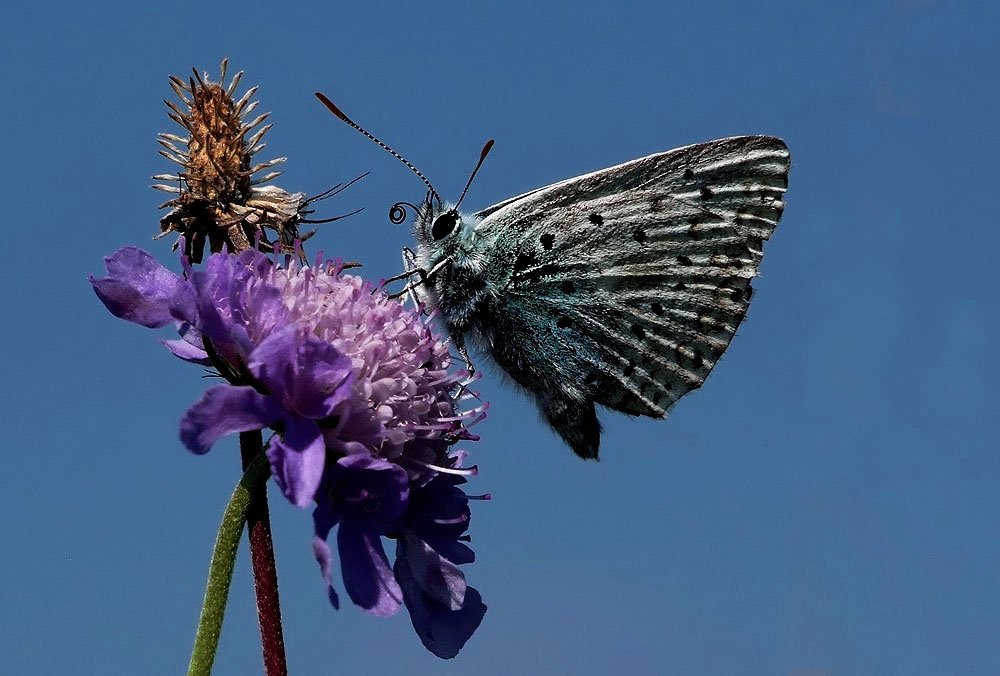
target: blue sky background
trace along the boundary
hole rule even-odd
[[[290,157],[279,186],[315,193],[370,169],[372,176],[326,205],[328,216],[367,206],[363,215],[325,227],[312,244],[361,263],[372,279],[394,274],[410,233],[384,216],[393,201],[420,199],[423,186],[404,167],[331,116],[311,95],[318,88],[417,164],[445,195],[458,195],[485,139],[498,140],[466,203],[477,208],[543,184],[691,142],[748,132],[785,137],[793,159],[785,216],[769,245],[747,321],[705,386],[682,401],[666,423],[606,415],[602,463],[579,462],[538,420],[531,404],[490,374],[480,385],[493,407],[472,456],[482,467],[473,490],[493,492],[493,502],[475,504],[471,532],[479,560],[466,571],[490,607],[483,625],[456,660],[444,663],[424,652],[404,613],[387,621],[329,607],[310,548],[311,520],[272,492],[272,511],[291,673],[781,674],[785,675],[1000,673],[1000,469],[996,343],[1000,234],[998,88],[1000,6],[996,2],[550,3],[304,3],[292,9],[271,3],[110,3],[98,2],[20,4],[5,11],[0,37],[0,186],[7,251],[3,274],[0,407],[8,422],[1,456],[7,480],[0,494],[0,672],[15,674],[179,673],[186,667],[217,521],[239,474],[234,441],[194,458],[177,442],[177,420],[205,387],[200,369],[173,360],[148,331],[110,317],[85,281],[118,246],[137,242],[177,270],[168,241],[153,242],[164,194],[149,190],[150,176],[171,168],[156,152],[155,133],[176,130],[166,116],[167,75],[216,69],[227,54],[274,119],[265,155]],[[216,673],[257,673],[261,662],[246,549],[241,550]]]

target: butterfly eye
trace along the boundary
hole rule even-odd
[[[433,223],[431,233],[432,237],[435,241],[439,241],[448,235],[453,231],[457,224],[458,217],[456,212],[452,211],[448,211],[437,218]]]

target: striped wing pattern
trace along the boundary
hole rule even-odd
[[[687,146],[558,183],[492,207],[476,230],[496,229],[498,247],[509,249],[502,258],[509,268],[503,303],[510,321],[495,332],[493,353],[518,381],[518,368],[553,426],[581,456],[596,457],[600,431],[593,408],[595,402],[629,414],[662,417],[681,396],[701,386],[729,344],[747,311],[765,240],[771,236],[783,211],[789,164],[788,147],[778,138],[748,135]],[[508,347],[520,344],[537,346],[524,350]]]

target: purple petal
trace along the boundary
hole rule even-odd
[[[406,546],[399,547],[397,555],[401,553],[405,556],[414,581],[424,592],[450,610],[457,610],[462,607],[467,588],[464,575],[457,566],[439,554],[428,544],[408,531],[404,536]]]
[[[193,320],[194,296],[193,290],[188,282],[159,264],[150,254],[136,247],[125,247],[105,259],[108,277],[100,279],[88,278],[98,296],[112,314],[120,318],[151,328],[158,328],[177,320]]]
[[[460,478],[439,473],[434,479],[424,486],[412,492],[411,501],[414,506],[410,513],[414,515],[411,525],[415,534],[437,552],[455,564],[471,563],[474,559],[474,552],[459,540],[468,527],[470,516],[468,496],[455,484],[460,481],[465,482]]]
[[[462,542],[456,539],[452,539],[445,537],[437,537],[433,535],[429,536],[421,534],[420,537],[432,548],[439,554],[452,563],[458,565],[472,563],[475,561],[475,554],[473,550]]]
[[[284,494],[292,503],[301,508],[307,507],[313,500],[323,475],[326,455],[325,444],[318,424],[313,420],[286,414],[283,434],[273,436],[265,452],[271,464],[272,473]]]
[[[205,349],[203,334],[196,328],[185,321],[178,324],[178,332],[181,336],[181,340],[168,341],[164,340],[160,341],[176,356],[186,361],[211,366],[212,362]]]
[[[188,409],[180,424],[180,438],[187,449],[197,454],[205,454],[217,440],[227,434],[265,428],[281,419],[283,411],[275,397],[264,397],[249,386],[237,387],[226,385],[219,385],[208,389],[200,399]]]
[[[204,349],[195,346],[185,340],[181,339],[179,340],[161,340],[160,342],[173,354],[183,360],[204,365],[211,365],[211,361]]]
[[[373,520],[385,532],[396,529],[396,523],[406,510],[409,495],[408,476],[400,466],[382,459],[360,454],[346,456],[339,459],[334,469],[333,478],[335,490],[348,504],[352,504],[364,510],[366,515]]]
[[[313,553],[320,565],[321,573],[326,584],[330,601],[335,608],[339,609],[339,598],[332,584],[332,553],[327,541],[330,530],[339,522],[340,512],[334,500],[329,499],[329,492],[325,491],[317,496],[317,505],[313,512],[314,529],[315,533],[313,541]]]
[[[440,658],[449,659],[455,657],[481,623],[487,609],[478,591],[472,587],[467,587],[462,608],[457,610],[451,610],[424,592],[414,577],[405,555],[399,548],[406,547],[399,542],[397,546],[397,556],[394,568],[395,573],[403,592],[403,598],[415,630],[424,646],[431,652]]]
[[[354,603],[369,613],[381,617],[386,617],[397,613],[402,603],[402,592],[389,565],[380,537],[373,525],[362,518],[349,517],[345,514],[338,528],[338,548],[341,560],[342,575],[346,590]]]
[[[248,267],[236,256],[225,254],[213,254],[206,261],[202,269],[194,271],[191,275],[192,284],[197,291],[198,326],[223,354],[245,356],[254,348],[249,328],[252,322],[256,327],[267,317],[267,327],[286,324],[287,312],[282,302],[280,289],[263,282],[257,268]],[[265,335],[268,330],[258,330],[255,335]]]
[[[272,269],[274,265],[271,259],[264,253],[251,249],[247,249],[236,255],[238,262],[247,272],[250,275],[257,278],[263,278]]]
[[[258,335],[266,335],[288,324],[289,311],[284,302],[281,290],[269,283],[266,288],[268,293],[262,296],[259,288],[254,292],[252,316],[246,319],[256,327]],[[241,287],[245,287],[249,284],[257,284],[259,280],[267,280],[275,265],[267,255],[253,250],[245,250],[237,256],[238,263],[242,266],[236,276],[236,282]]]
[[[328,538],[330,530],[339,523],[340,517],[340,511],[331,500],[323,499],[328,495],[325,493],[322,495],[317,495],[317,505],[313,512],[314,530],[316,536],[324,540]]]
[[[335,609],[339,609],[339,598],[332,584],[332,552],[325,540],[325,536],[316,535],[313,539],[313,552],[320,566],[323,578],[327,586],[328,598]]]
[[[308,418],[321,419],[329,416],[336,405],[350,394],[353,379],[351,359],[303,328],[289,326],[271,334],[252,351],[248,365],[252,373],[282,398],[286,408]]]
[[[231,288],[236,269],[236,261],[234,257],[226,255],[212,255],[206,260],[202,269],[194,271],[191,275],[191,282],[197,291],[198,327],[214,341],[225,342],[229,340],[229,331],[220,309],[224,299],[228,300],[232,292]],[[229,310],[229,304],[225,302],[225,308]]]

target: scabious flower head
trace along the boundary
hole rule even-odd
[[[155,175],[153,179],[170,182],[152,187],[178,195],[161,206],[172,210],[160,220],[161,236],[177,231],[185,245],[185,253],[193,263],[201,262],[206,242],[213,253],[225,248],[232,252],[250,249],[258,239],[270,251],[267,229],[277,234],[276,243],[286,252],[293,251],[294,241],[307,239],[312,233],[298,234],[298,226],[310,211],[307,205],[318,198],[307,199],[304,193],[290,193],[273,185],[264,185],[284,172],[267,171],[286,160],[282,157],[255,164],[254,157],[265,145],[261,140],[273,124],[261,126],[270,114],[266,113],[248,119],[259,103],[251,100],[258,87],[252,87],[237,101],[234,96],[243,71],[239,71],[226,86],[227,59],[222,61],[220,79],[217,84],[195,70],[187,81],[171,75],[170,84],[182,104],[165,101],[170,110],[168,116],[183,128],[184,136],[161,132],[158,141],[163,148],[159,153],[182,167],[178,173]]]
[[[354,604],[375,615],[388,616],[405,604],[422,643],[440,657],[453,657],[480,623],[486,608],[458,567],[475,559],[466,543],[470,500],[461,487],[476,468],[462,468],[463,452],[452,449],[457,441],[475,439],[467,427],[485,415],[485,405],[463,410],[463,402],[473,398],[462,381],[468,374],[452,370],[448,349],[419,314],[392,300],[358,277],[342,273],[340,265],[318,258],[315,267],[304,267],[288,256],[281,267],[252,248],[237,255],[214,254],[198,270],[186,265],[186,278],[172,274],[139,248],[127,247],[106,259],[108,278],[90,279],[99,297],[114,315],[152,328],[174,323],[181,337],[164,343],[178,358],[214,366],[229,383],[209,388],[181,419],[181,440],[190,451],[204,454],[223,435],[263,428],[275,429],[266,449],[274,478],[286,497],[299,508],[314,505],[314,550],[334,606],[340,603],[332,582],[334,554],[327,540],[334,527],[344,587]],[[382,543],[385,536],[396,539],[395,565],[391,567]]]

